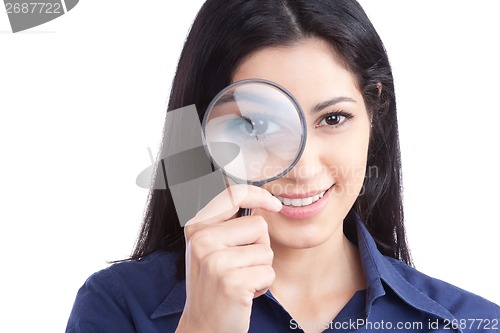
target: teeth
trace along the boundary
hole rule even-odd
[[[276,196],[284,205],[289,206],[299,207],[309,205],[317,201],[321,198],[322,198],[324,194],[327,191],[325,191],[321,193],[311,197],[305,198],[293,199]]]

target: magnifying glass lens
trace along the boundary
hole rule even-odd
[[[294,166],[302,152],[305,141],[305,123],[302,111],[293,97],[283,88],[269,81],[257,80],[247,80],[238,82],[228,87],[216,96],[207,110],[203,123],[206,145],[213,162],[224,170],[227,175],[236,181],[259,185],[282,176]],[[234,150],[230,152],[223,143],[230,143],[239,147],[239,153],[235,155]]]

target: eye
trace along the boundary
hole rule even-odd
[[[276,131],[276,125],[271,121],[267,119],[260,119],[258,118],[253,120],[249,118],[245,117],[242,118],[245,120],[244,124],[243,124],[245,132],[251,135],[261,135],[268,134],[272,133]]]
[[[319,127],[324,126],[333,127],[337,127],[341,125],[347,120],[353,118],[353,115],[349,113],[343,112],[332,112],[323,116],[323,117],[320,123],[315,126],[316,128]]]
[[[254,115],[250,117],[239,117],[231,121],[225,130],[229,131],[234,138],[240,140],[257,140],[269,137],[274,134],[280,130],[280,126],[278,124],[267,117]]]

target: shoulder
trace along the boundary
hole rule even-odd
[[[171,252],[159,251],[153,253],[138,260],[132,260],[116,263],[90,276],[86,283],[95,283],[109,286],[109,291],[114,291],[117,296],[129,297],[133,294],[141,295],[141,298],[147,299],[149,296],[153,298],[164,297],[177,282],[176,274],[179,261],[183,259],[179,252]]]
[[[177,265],[181,257],[179,253],[175,252],[170,252],[158,251],[137,260],[131,260],[115,263],[108,267],[93,274],[87,279],[86,284],[93,284],[111,287],[109,291],[119,291],[115,289],[140,290],[147,286],[160,283],[164,285],[170,282],[174,283],[177,270]]]
[[[431,277],[400,261],[392,258],[386,257],[388,261],[402,277],[406,281],[420,292],[439,304],[451,313],[455,318],[460,319],[472,320],[477,319],[493,320],[497,323],[496,327],[500,326],[498,322],[500,318],[500,307],[496,304],[482,297],[441,280]]]
[[[167,277],[175,277],[177,270],[177,265],[182,258],[179,252],[174,252],[158,251],[137,260],[130,260],[116,263],[105,269],[94,274],[94,278],[98,278],[102,275],[112,275],[116,278],[128,283],[134,283],[135,280],[139,279],[144,282],[144,279],[153,279],[158,276]]]
[[[139,321],[145,321],[163,301],[177,283],[176,273],[177,269],[177,264],[182,257],[178,252],[162,252],[153,253],[139,260],[133,260],[116,263],[91,275],[85,282],[78,292],[68,321],[67,332],[91,332],[90,327],[108,328],[112,331],[134,332],[133,327],[138,325],[138,313],[144,314],[144,318],[139,318]]]

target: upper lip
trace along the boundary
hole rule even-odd
[[[312,191],[305,193],[285,193],[277,194],[273,193],[274,196],[278,196],[282,198],[297,199],[301,199],[306,198],[313,197],[328,190],[331,187],[324,189],[320,190]]]

